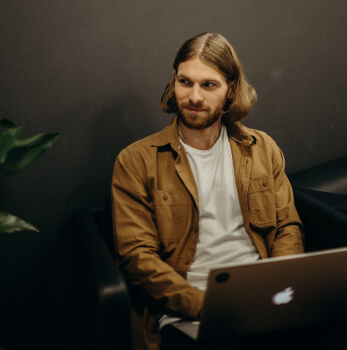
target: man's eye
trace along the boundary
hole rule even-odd
[[[216,85],[212,83],[208,82],[207,81],[204,85],[205,87],[210,88],[217,86]]]
[[[184,85],[190,84],[189,83],[189,81],[185,79],[180,79],[179,82]]]

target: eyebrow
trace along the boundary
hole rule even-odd
[[[216,78],[206,78],[201,81],[206,82],[211,82],[220,84],[220,81],[215,79]],[[176,76],[177,80],[179,78],[188,79],[186,80],[191,80],[190,77],[189,77],[182,73],[181,73],[177,75]]]

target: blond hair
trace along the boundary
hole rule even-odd
[[[228,98],[224,110],[224,117],[233,121],[237,121],[246,118],[257,99],[257,95],[255,90],[247,81],[244,75],[243,70],[235,51],[228,41],[220,34],[203,33],[188,40],[182,45],[177,54],[173,66],[177,73],[179,64],[194,58],[198,58],[203,62],[220,72],[225,78],[229,86],[229,89],[233,91],[233,98]],[[169,83],[166,87],[161,99],[161,106],[164,111],[168,113],[173,113],[177,112],[176,100],[174,88],[175,86],[175,74]]]

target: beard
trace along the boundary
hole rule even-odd
[[[223,112],[226,103],[226,99],[221,103],[213,110],[210,108],[206,108],[201,104],[179,104],[176,98],[176,104],[178,112],[178,116],[179,118],[185,126],[191,129],[198,130],[202,130],[207,128],[213,125],[219,119]],[[189,112],[186,108],[203,108],[204,110],[203,112],[195,113]]]

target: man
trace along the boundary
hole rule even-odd
[[[273,140],[263,132],[244,127],[238,121],[247,116],[256,100],[256,93],[246,79],[234,50],[225,38],[217,34],[204,33],[189,40],[180,48],[174,63],[174,76],[166,88],[162,98],[162,108],[167,112],[177,114],[171,124],[162,131],[137,142],[124,149],[119,155],[115,164],[112,187],[115,242],[119,265],[130,284],[137,287],[145,297],[145,308],[143,313],[144,347],[150,349],[158,349],[160,342],[158,328],[180,317],[198,319],[202,308],[207,275],[210,268],[237,262],[253,261],[269,257],[294,254],[303,252],[302,226],[294,206],[292,190],[284,171],[283,155]]]

